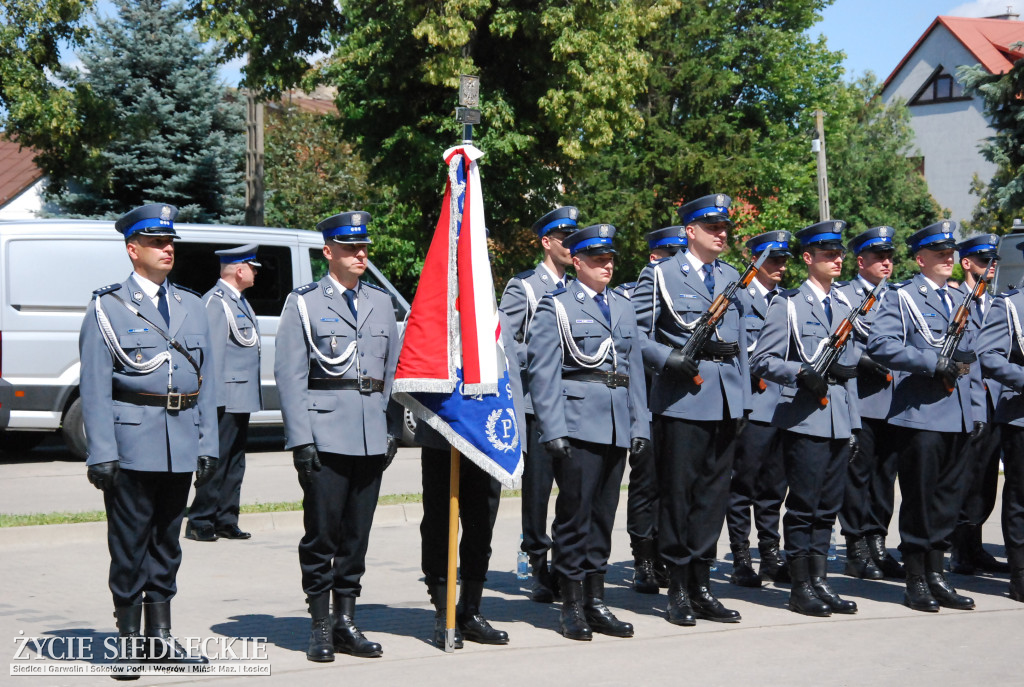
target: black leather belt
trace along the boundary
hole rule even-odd
[[[169,410],[186,410],[197,405],[199,392],[187,394],[152,394],[121,390],[113,392],[112,398],[116,401],[138,405],[156,407],[163,407]]]
[[[307,388],[311,390],[357,390],[363,393],[383,392],[384,388],[384,380],[365,377],[354,379],[309,378]]]
[[[598,371],[574,371],[562,375],[564,379],[604,384],[610,388],[625,387],[629,387],[629,376],[610,372]]]

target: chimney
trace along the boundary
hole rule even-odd
[[[1007,5],[1007,10],[1004,14],[985,17],[987,19],[1006,20],[1011,21],[1015,21],[1019,19],[1019,14],[1014,12],[1014,8],[1013,5]]]

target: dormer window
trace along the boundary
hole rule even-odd
[[[970,97],[964,95],[962,86],[940,65],[932,73],[922,86],[909,101],[909,106],[936,103],[968,99]]]

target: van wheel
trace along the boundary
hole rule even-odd
[[[44,440],[48,433],[44,432],[12,431],[4,431],[0,433],[0,452],[10,454],[20,454],[31,450]]]
[[[61,432],[68,450],[76,457],[83,460],[87,458],[87,441],[82,410],[82,402],[80,396],[74,400],[65,413],[62,422]]]
[[[415,432],[418,421],[416,417],[407,408],[403,408],[403,414],[401,444],[405,446],[416,446],[415,437]]]

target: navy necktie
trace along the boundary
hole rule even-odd
[[[772,301],[777,294],[777,290],[773,290],[767,291],[765,295],[766,304],[770,306]]]
[[[831,300],[829,296],[826,296],[823,301],[823,307],[829,323],[831,325],[833,321],[833,312],[831,304]]]
[[[598,293],[593,297],[609,325],[611,324],[610,311],[609,305],[607,303],[603,293]]]
[[[347,302],[349,308],[355,320],[358,321],[358,317],[357,312],[355,301],[355,292],[349,288],[348,290],[344,291],[343,296]]]
[[[708,290],[710,295],[714,296],[715,286],[715,281],[713,271],[713,264],[707,264],[702,267],[704,274],[703,281]]]
[[[555,286],[555,290],[564,288],[564,282],[560,280],[556,282]]]
[[[170,322],[169,308],[166,296],[167,292],[164,286],[162,284],[157,291],[157,304],[158,310],[164,320],[166,325],[169,326]]]
[[[946,289],[947,288],[943,287],[936,290],[941,300],[948,319],[951,315],[951,310],[948,299],[948,294]]]

